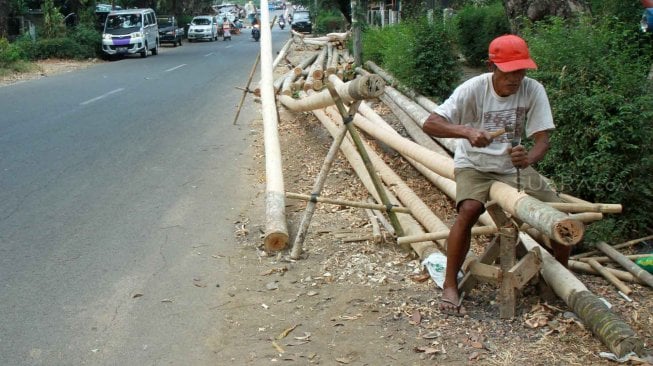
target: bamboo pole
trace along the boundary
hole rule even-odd
[[[430,240],[433,241],[437,240],[446,239],[449,235],[449,230],[444,230],[437,232],[429,233],[418,235],[398,237],[397,239],[397,243],[402,245],[405,244],[410,244],[414,242],[426,241]],[[471,231],[471,235],[475,236],[486,235],[491,235],[499,232],[497,226],[481,226],[479,227],[473,227]]]
[[[583,238],[584,230],[582,223],[570,219],[564,214],[544,204],[540,201],[506,184],[499,182],[494,182],[490,190],[490,196],[493,200],[497,200],[502,207],[510,213],[562,244],[569,245],[577,244]],[[435,172],[448,178],[453,179],[453,160],[441,156],[394,133],[380,128],[366,120],[357,116],[354,120],[354,124],[369,134],[382,141],[397,151],[414,159],[428,167]]]
[[[625,257],[615,249],[604,242],[600,242],[596,244],[596,247],[608,256],[618,263],[625,269],[641,280],[649,286],[653,288],[653,275],[648,272],[636,264],[632,261]]]
[[[343,123],[349,133],[350,138],[354,143],[363,162],[370,175],[372,181],[377,191],[379,197],[384,205],[390,205],[390,203],[380,180],[371,161],[367,150],[354,126],[351,123],[356,112],[348,114],[348,112],[345,108],[341,98],[338,94],[334,85],[331,82],[328,86],[328,90],[333,98],[338,111],[340,115],[343,119]],[[404,234],[395,212],[389,211],[387,213],[398,237]],[[356,111],[361,103],[356,104]]]
[[[358,78],[346,83],[341,82],[335,88],[345,104],[355,100],[370,99],[378,97],[383,91],[384,82],[379,76],[371,75],[372,76]],[[278,100],[288,109],[295,112],[306,111],[310,111],[323,108],[334,104],[333,100],[328,90],[324,90],[320,92],[311,94],[307,97],[296,100],[288,96],[281,95]]]
[[[604,213],[622,213],[622,204],[589,203],[559,202],[547,202],[547,204],[556,209],[562,212],[573,213],[597,212]]]
[[[590,259],[586,262],[602,276],[616,287],[620,291],[628,295],[632,293],[632,289],[626,285],[614,275],[603,266],[595,260]]]
[[[323,203],[353,207],[378,210],[383,211],[389,210],[387,209],[389,208],[381,204],[362,202],[329,198],[327,197],[314,197],[310,195],[301,194],[292,192],[286,192],[286,198],[298,199],[308,201],[315,200],[316,202]],[[408,208],[400,206],[393,206],[388,209],[391,211],[401,213],[410,213],[410,210]]]
[[[618,244],[612,246],[612,248],[616,249],[620,249],[635,245],[639,243],[644,241],[653,239],[653,235],[650,235],[645,237],[628,241]],[[578,259],[595,255],[601,253],[601,251],[597,250],[593,250],[591,251],[575,255],[570,258],[572,259]]]
[[[372,229],[372,238],[374,243],[381,243],[383,239],[381,233],[378,219],[377,217],[371,209],[365,209],[365,212],[368,217],[368,220],[369,218]]]
[[[279,63],[286,55],[292,44],[292,39],[289,39],[284,45],[279,52],[277,56],[274,60],[272,64],[272,69],[276,68]]]
[[[597,297],[593,294],[575,277],[550,254],[542,249],[542,268],[540,272],[545,280],[559,297],[580,317],[591,331],[618,357],[622,357],[631,352],[642,355],[645,350],[643,342],[631,328],[616,315]],[[520,239],[528,251],[539,246],[530,236],[520,232]]]
[[[298,259],[302,251],[302,247],[307,231],[309,225],[315,209],[317,201],[317,197],[320,194],[332,164],[336,157],[340,146],[347,132],[346,126],[343,126],[334,138],[320,171],[312,189],[312,197],[310,197],[303,216],[300,222],[298,232],[295,238],[291,252],[291,259]],[[357,109],[357,105],[353,108]]]
[[[607,256],[600,256],[598,257],[587,257],[579,258],[580,261],[585,262],[591,259],[595,260],[600,263],[604,263],[613,262],[612,258],[611,258]],[[631,255],[625,255],[623,256],[631,260],[635,260],[640,258],[644,258],[652,256],[653,254],[635,254]]]
[[[261,53],[261,111],[263,120],[266,170],[266,222],[264,244],[267,251],[277,251],[286,247],[288,240],[288,233],[285,212],[285,194],[281,154],[278,131],[278,117],[273,82],[271,32],[269,27],[261,27],[261,37],[260,41]],[[269,16],[267,8],[267,0],[261,0],[262,11],[261,24],[269,24]]]
[[[586,262],[577,261],[573,260],[569,260],[568,263],[569,269],[579,273],[584,273],[596,275],[600,274]],[[643,284],[643,282],[629,272],[616,269],[604,266],[604,268],[620,280],[632,283]]]
[[[365,64],[365,67],[378,74],[383,77],[386,82],[391,86],[412,99],[429,112],[433,111],[438,105],[426,97],[418,93],[412,89],[402,84],[398,81],[390,74],[381,68],[371,61],[367,61]]]
[[[341,150],[360,179],[363,184],[378,203],[380,199],[375,190],[368,173],[356,149],[348,139],[345,139],[341,145]],[[339,115],[333,111],[333,108],[329,108],[329,116],[325,110],[319,109],[313,111],[313,113],[322,123],[331,134],[333,136],[337,133],[338,127],[336,123],[332,118],[338,119]],[[399,213],[398,218],[405,233],[409,235],[423,233],[422,228],[411,215]],[[439,250],[431,242],[425,242],[421,243],[414,243],[410,245],[420,258],[424,258],[430,254]],[[376,168],[382,175],[383,167],[376,164],[383,161],[371,151],[370,155]],[[386,189],[386,193],[393,204],[398,204],[398,201],[390,191]],[[342,124],[342,120],[338,123]]]
[[[243,94],[239,103],[239,105],[237,109],[237,112],[234,118],[233,124],[234,126],[237,122],[244,100],[246,96],[249,91],[249,87],[251,83],[252,79],[257,67],[260,60],[260,51],[257,55],[255,62],[249,75],[248,78],[245,89],[243,90]]]
[[[423,126],[424,122],[430,115],[431,111],[414,102],[393,87],[386,87],[385,94],[390,98],[403,110],[407,113],[420,128]],[[435,140],[449,151],[453,153],[455,151],[457,143],[456,139],[448,138],[439,138],[431,137]]]

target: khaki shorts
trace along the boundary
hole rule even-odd
[[[487,172],[482,172],[472,168],[456,168],[454,172],[456,184],[456,208],[463,200],[472,199],[484,203],[488,201],[490,187],[494,181],[499,181],[517,188],[517,174],[502,174]],[[520,170],[520,183],[521,189],[530,195],[544,202],[563,202],[550,182],[531,167]]]

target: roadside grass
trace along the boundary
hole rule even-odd
[[[30,72],[38,71],[39,68],[37,64],[32,62],[22,60],[18,60],[18,61],[7,64],[0,66],[0,77],[5,77],[10,76],[16,74]]]

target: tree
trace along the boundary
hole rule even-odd
[[[579,0],[503,0],[504,5],[508,18],[513,21],[520,17],[525,17],[533,21],[541,20],[548,16],[557,16],[563,18],[569,18],[572,14],[582,12],[589,12],[589,6],[585,1]]]
[[[7,36],[8,30],[8,26],[9,4],[9,0],[0,0],[0,38],[6,38]]]

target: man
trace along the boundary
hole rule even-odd
[[[423,130],[429,135],[446,138],[460,138],[454,157],[455,179],[457,184],[456,201],[458,216],[450,231],[447,246],[447,265],[442,297],[439,307],[442,312],[455,315],[463,315],[462,299],[458,291],[458,275],[470,246],[471,229],[485,209],[484,204],[488,199],[490,186],[495,181],[501,181],[517,187],[517,168],[520,169],[520,185],[525,192],[543,201],[560,201],[555,192],[549,185],[531,166],[543,158],[549,148],[549,132],[555,128],[546,91],[540,83],[525,76],[526,70],[538,68],[530,56],[527,44],[522,38],[514,35],[505,35],[496,38],[489,45],[489,72],[472,78],[461,84],[445,102],[434,110],[424,123]],[[557,243],[552,243],[555,257],[566,267],[571,248]],[[534,146],[528,151],[520,143],[523,133],[534,140]],[[491,134],[502,129],[513,131],[493,138]]]
[[[244,8],[248,19],[251,25],[252,24],[253,26],[253,21],[255,17],[257,12],[256,7],[251,0],[245,4]]]

